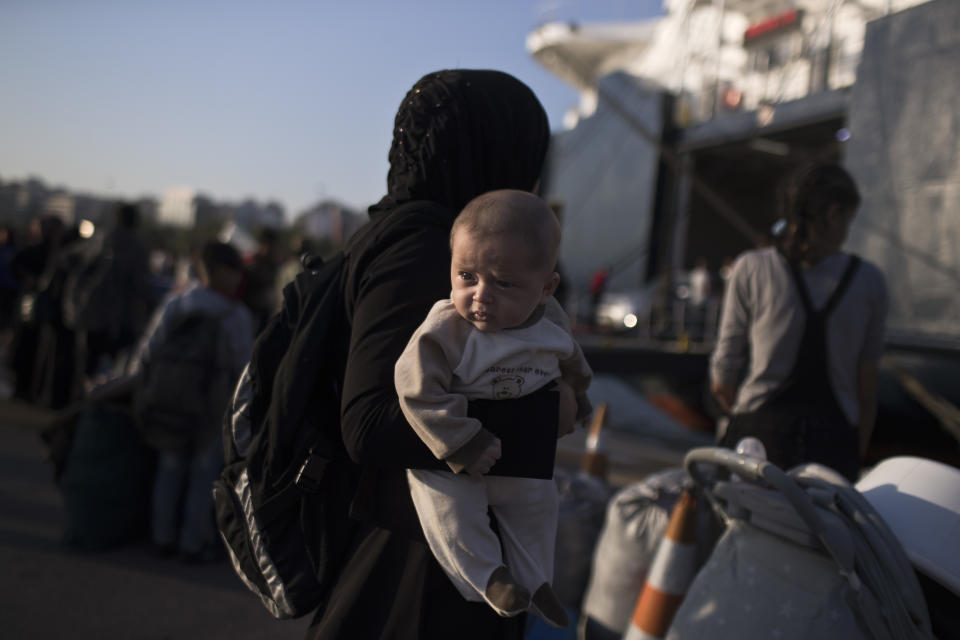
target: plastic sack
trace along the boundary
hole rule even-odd
[[[583,604],[579,637],[585,640],[619,640],[627,629],[648,569],[669,521],[670,514],[688,477],[683,469],[673,468],[647,476],[643,481],[629,485],[615,494],[606,511],[606,518],[593,556],[592,569]]]
[[[64,540],[67,545],[78,550],[98,551],[107,549],[147,536],[150,500],[153,478],[154,454],[142,441],[128,412],[97,406],[80,414],[59,481],[65,512]]]
[[[566,472],[557,469],[554,476],[558,487],[560,499],[553,586],[558,597],[569,608],[579,611],[590,573],[590,560],[604,521],[604,514],[613,490],[600,479],[583,474]]]
[[[690,589],[667,635],[668,640],[703,638],[751,638],[764,630],[770,637],[797,640],[808,638],[866,639],[851,608],[847,605],[848,587],[833,561],[824,554],[758,530],[734,519]]]
[[[689,588],[665,636],[667,640],[690,640],[708,637],[719,640],[774,636],[783,640],[829,638],[890,640],[933,639],[925,598],[914,571],[899,541],[868,501],[837,472],[821,465],[805,464],[785,472],[762,458],[740,455],[724,448],[700,448],[687,453],[684,467],[715,509],[723,513],[727,529]]]

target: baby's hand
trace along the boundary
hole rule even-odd
[[[479,477],[489,472],[492,467],[501,456],[501,443],[499,439],[495,439],[488,447],[484,449],[475,461],[466,467],[466,471],[472,476]]]

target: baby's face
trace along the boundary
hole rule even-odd
[[[459,229],[453,239],[451,269],[452,299],[459,314],[481,331],[496,331],[518,326],[529,318],[537,306],[545,302],[555,289],[557,276],[551,271],[533,268],[531,253],[521,237],[515,235],[485,236],[466,229]]]

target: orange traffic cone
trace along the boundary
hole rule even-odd
[[[602,430],[606,419],[607,409],[607,403],[601,402],[595,409],[587,437],[585,451],[581,463],[581,472],[605,481],[608,469],[607,457],[600,443]]]
[[[664,537],[658,547],[637,603],[631,623],[623,640],[656,640],[664,637],[697,570],[696,537],[696,497],[686,489],[681,494],[672,514]]]

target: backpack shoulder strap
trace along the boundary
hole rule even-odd
[[[822,310],[825,315],[829,315],[848,289],[859,267],[861,262],[860,258],[856,255],[851,254],[846,267],[836,288]]]
[[[835,289],[824,306],[818,310],[814,308],[800,269],[797,265],[787,260],[788,269],[795,284],[805,310],[807,314],[820,313],[825,317],[831,313],[848,288],[861,262],[858,256],[851,254],[847,265]]]
[[[808,290],[804,281],[802,273],[798,265],[784,257],[788,269],[802,302],[805,312],[809,315],[817,312],[813,305]]]

